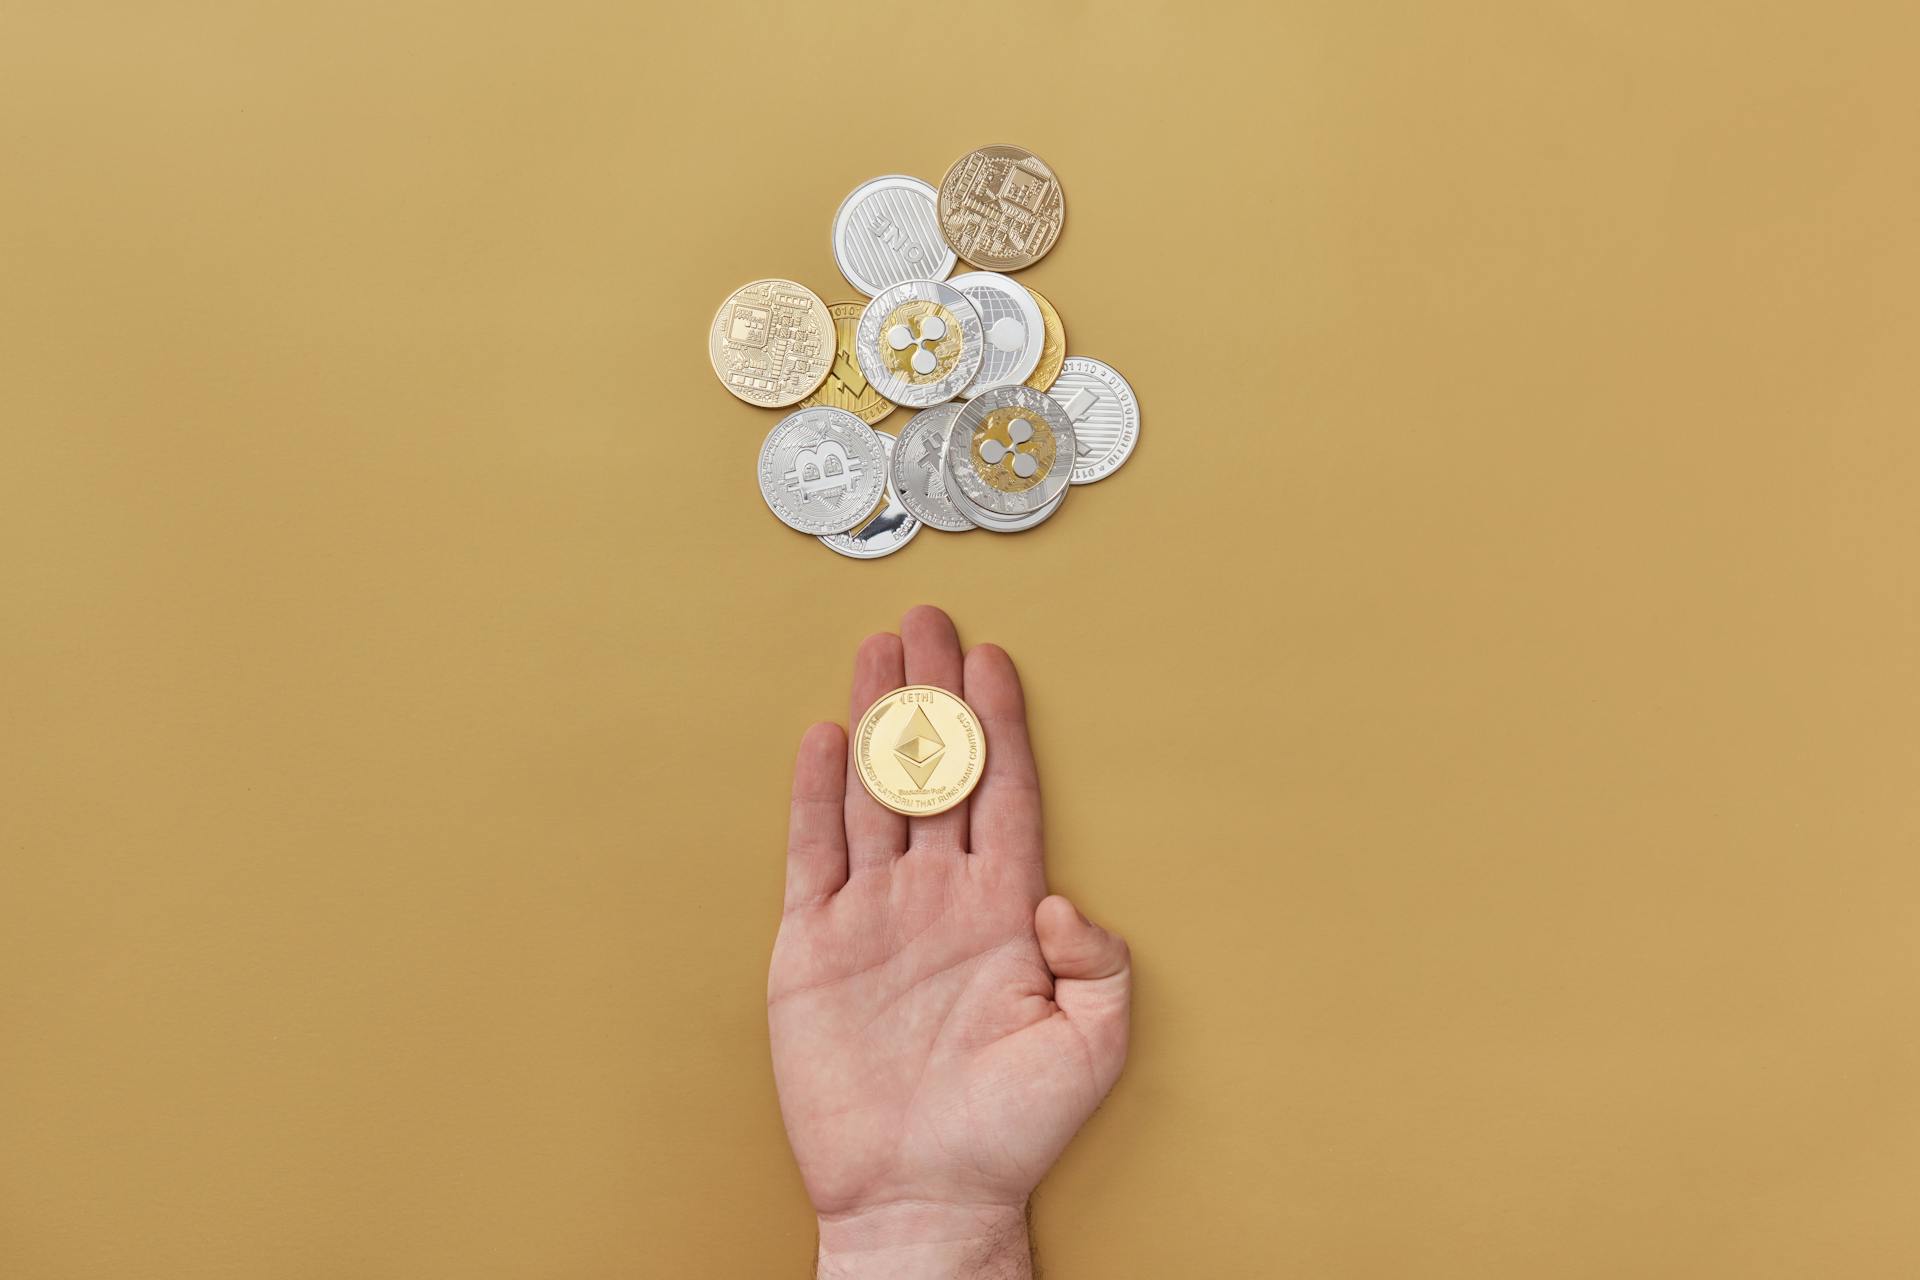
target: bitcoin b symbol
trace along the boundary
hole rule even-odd
[[[846,488],[854,481],[847,454],[842,444],[832,440],[822,440],[814,447],[800,450],[796,457],[794,474],[799,495],[803,500],[823,491]]]

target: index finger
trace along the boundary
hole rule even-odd
[[[1027,729],[1023,689],[1010,657],[997,645],[981,644],[967,652],[964,663],[964,698],[982,719],[987,742],[986,763],[982,778],[971,798],[969,845],[974,856],[998,860],[1044,879],[1041,801],[1037,773]]]

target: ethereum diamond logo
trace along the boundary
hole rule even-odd
[[[913,715],[904,729],[894,748],[894,756],[918,788],[925,788],[946,747],[921,707],[916,707]]]

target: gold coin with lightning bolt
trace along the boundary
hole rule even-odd
[[[1059,314],[1050,301],[1027,285],[1027,291],[1033,298],[1043,317],[1044,334],[1042,353],[1033,373],[1026,380],[1026,385],[1038,391],[1048,391],[1061,372],[1067,349],[1063,323]]]
[[[878,802],[896,812],[911,816],[927,816],[949,810],[966,799],[980,780],[986,756],[986,740],[979,718],[961,698],[937,686],[913,685],[892,691],[875,702],[854,727],[853,757],[863,785]]]
[[[836,350],[832,365],[824,381],[814,393],[799,403],[801,408],[821,405],[849,410],[869,425],[876,424],[894,411],[895,404],[879,395],[862,373],[854,353],[854,344],[860,317],[866,306],[865,302],[840,302],[828,305],[836,331]]]

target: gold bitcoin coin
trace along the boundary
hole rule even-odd
[[[985,270],[1005,272],[1029,266],[1050,251],[1064,224],[1064,192],[1050,167],[1036,155],[1018,146],[996,145],[977,149],[957,159],[944,176],[938,192],[938,216],[944,240],[965,261]]]
[[[870,707],[854,729],[852,754],[862,783],[879,804],[907,816],[926,816],[946,811],[965,800],[981,779],[986,757],[985,732],[973,710],[960,697],[936,686],[912,685],[887,693]]]
[[[896,406],[878,393],[860,370],[854,345],[860,317],[866,306],[866,302],[840,302],[828,305],[836,330],[836,350],[832,366],[820,388],[799,404],[801,408],[822,405],[844,409],[855,414],[871,427],[892,413]]]
[[[1028,286],[1027,291],[1033,298],[1041,313],[1043,321],[1043,349],[1034,371],[1026,380],[1025,385],[1042,392],[1047,391],[1060,375],[1067,352],[1063,323],[1057,311],[1045,297]]]
[[[774,408],[794,405],[814,392],[828,375],[835,356],[835,322],[825,303],[802,285],[782,279],[763,279],[743,286],[732,293],[716,314],[710,332],[710,360],[717,376],[732,394],[752,405]]]

